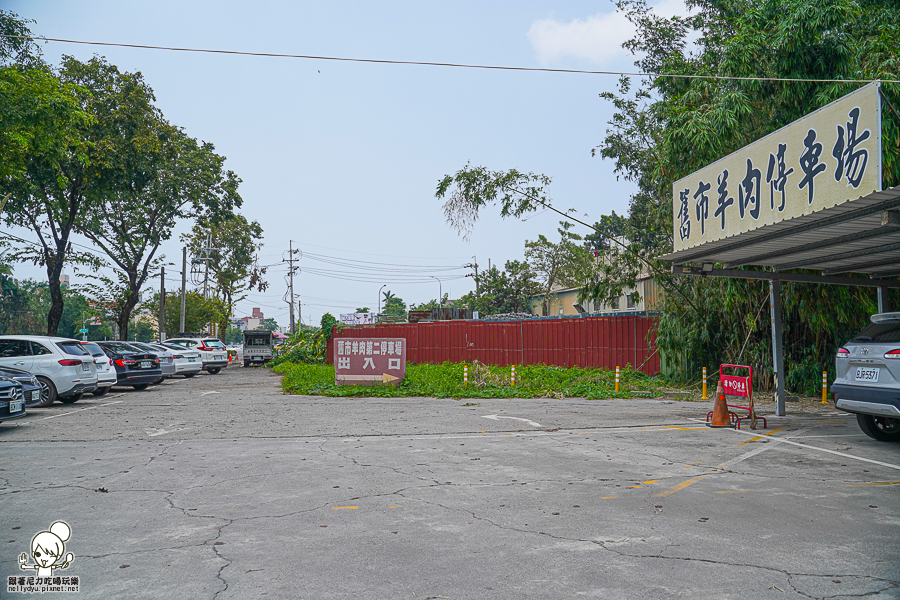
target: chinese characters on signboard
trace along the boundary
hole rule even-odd
[[[828,208],[881,189],[881,115],[878,83],[872,83],[792,123],[673,184],[674,250],[678,251]]]
[[[406,363],[406,342],[405,338],[347,339],[334,338],[334,356],[336,384],[348,384],[399,383],[405,375]]]

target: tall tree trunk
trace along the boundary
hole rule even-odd
[[[52,254],[46,257],[46,267],[48,278],[48,289],[50,294],[51,304],[47,317],[47,336],[56,336],[58,333],[58,329],[64,309],[64,300],[61,289],[60,278],[63,268],[64,260],[65,244],[62,251],[58,249]]]

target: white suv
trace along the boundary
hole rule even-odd
[[[165,341],[166,344],[176,344],[192,350],[200,351],[202,359],[202,368],[211,374],[216,374],[229,365],[227,348],[221,340],[214,338],[170,338]]]
[[[36,376],[41,386],[41,403],[36,406],[46,406],[58,399],[64,403],[73,403],[79,400],[83,393],[95,391],[98,387],[98,377],[93,356],[83,348],[79,341],[62,337],[0,335],[0,365],[21,369],[29,372]]]

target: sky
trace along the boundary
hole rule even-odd
[[[124,71],[140,71],[153,90],[164,116],[192,136],[212,143],[241,180],[242,214],[260,223],[265,233],[258,264],[269,265],[266,292],[252,292],[238,304],[235,317],[249,315],[253,306],[287,327],[285,262],[289,245],[300,250],[294,286],[304,322],[317,324],[326,311],[336,316],[362,306],[376,310],[382,286],[408,303],[427,302],[442,292],[456,299],[475,288],[463,265],[477,260],[480,269],[523,257],[525,242],[543,234],[555,240],[559,217],[546,211],[524,220],[500,219],[498,207],[484,208],[467,242],[446,224],[435,190],[440,179],[469,164],[499,171],[512,168],[551,176],[550,195],[558,209],[575,208],[589,223],[612,211],[625,214],[634,185],[615,176],[613,162],[590,155],[603,139],[613,108],[598,94],[616,89],[616,75],[521,72],[192,53],[47,42],[41,45],[46,62],[57,65],[64,53],[85,61],[100,54]],[[0,6],[33,21],[33,34],[78,40],[325,56],[569,69],[633,71],[635,58],[620,47],[634,30],[610,1],[385,2],[153,1],[86,0],[72,1],[0,0]],[[181,235],[192,227],[185,221],[161,249],[168,262],[166,289],[180,289]],[[649,2],[664,16],[686,11],[682,0]],[[16,265],[16,277],[45,278],[43,270],[29,265]],[[74,283],[87,281],[67,267]]]

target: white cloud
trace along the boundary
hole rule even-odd
[[[622,43],[634,36],[635,28],[620,11],[607,12],[564,23],[551,18],[538,20],[533,23],[527,34],[528,39],[534,49],[541,64],[549,65],[563,58],[579,58],[603,65],[631,54],[622,47]],[[654,6],[654,12],[661,16],[668,17],[689,14],[682,0],[663,0]]]

